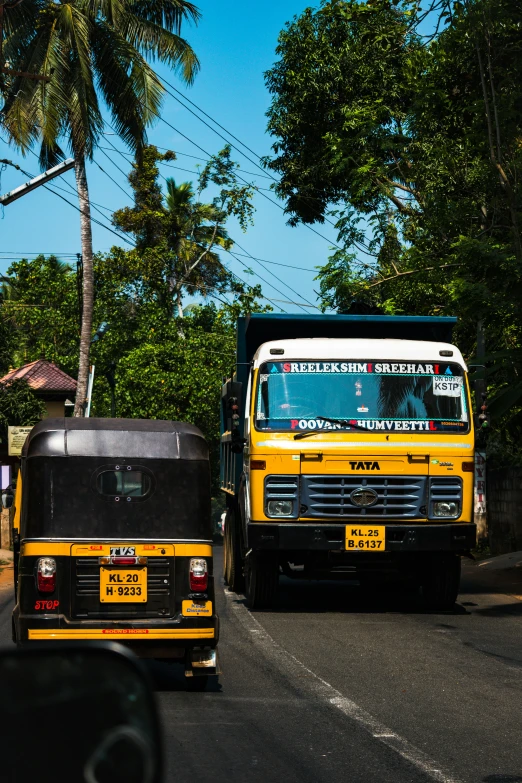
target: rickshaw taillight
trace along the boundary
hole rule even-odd
[[[37,568],[37,587],[39,592],[51,593],[55,591],[56,585],[56,562],[54,558],[46,557],[38,559]]]
[[[208,575],[207,560],[200,558],[192,558],[190,561],[189,573],[190,589],[195,592],[201,592],[207,590],[208,584]]]
[[[133,565],[137,563],[137,558],[134,556],[111,556],[111,564],[126,565]]]

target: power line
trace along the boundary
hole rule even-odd
[[[317,269],[312,269],[286,264],[265,259],[261,259],[253,256],[248,253],[242,253],[236,252],[237,255],[251,258],[254,260],[286,268],[313,273],[317,273]]]
[[[255,258],[250,254],[236,241],[234,241],[234,244],[246,253],[248,257],[260,264],[263,268],[277,280],[284,285],[291,291],[298,296],[300,296],[297,291],[290,286],[278,277],[265,266],[264,266],[263,262]],[[301,297],[309,304],[313,306],[311,302],[304,297]]]
[[[285,293],[279,289],[256,272],[257,277],[271,287],[272,289],[285,296]],[[236,259],[244,268],[249,269],[249,267],[238,257],[230,250],[226,250],[226,252]],[[302,310],[305,308],[300,306]],[[278,308],[281,309],[283,308]]]
[[[263,278],[258,274],[256,274],[257,277],[267,284],[272,288],[277,291],[283,295],[284,295],[284,293]],[[280,282],[284,285],[287,285],[282,281],[274,274],[274,273],[269,270],[267,270],[269,274],[270,274],[274,277]],[[118,153],[123,155],[112,143],[109,139],[108,141],[112,148],[113,147],[114,151]],[[106,121],[105,124],[113,130],[115,130],[114,129],[110,123]],[[301,296],[299,293],[294,290],[294,289],[290,288],[298,297]],[[252,259],[258,261],[254,257],[247,253]],[[241,282],[245,283],[246,282],[240,279],[242,278],[238,278],[242,281]],[[244,264],[242,265],[246,267],[244,268],[249,268]],[[163,178],[166,180],[165,176]],[[245,182],[247,181],[243,180],[241,180]],[[204,154],[208,154],[210,153],[206,153]],[[242,246],[237,245],[240,247]],[[244,248],[240,248],[243,249],[244,251]],[[235,259],[238,260],[240,259]],[[242,263],[244,262],[239,262]],[[270,301],[272,300],[267,300]],[[278,308],[281,309],[283,308]]]
[[[162,78],[162,81],[185,100],[196,108],[216,125],[223,130],[257,158],[261,161],[261,157],[207,113],[188,98],[179,90],[169,83],[166,79]],[[266,172],[259,164],[252,160],[227,139],[219,133],[187,106],[178,98],[167,90],[165,90],[168,94],[201,122],[227,143],[261,171]],[[313,199],[305,198],[304,200],[311,205],[314,212],[326,222],[335,228],[336,224],[328,218],[313,205]],[[354,241],[352,242],[359,251],[371,257],[376,255],[370,252],[367,245],[365,250]],[[308,224],[303,223],[304,226],[329,242],[327,238]],[[270,173],[268,175],[275,183],[280,181]],[[330,243],[339,249],[342,249],[334,242]],[[277,204],[281,209],[286,210],[281,205]]]
[[[37,256],[42,255],[54,255],[64,257],[76,257],[77,253],[62,253],[58,251],[42,251],[38,252],[34,251],[29,251],[25,252],[19,251],[0,251],[0,256],[7,254],[11,257],[16,257],[33,255]]]
[[[48,185],[43,185],[44,188],[68,204],[75,209],[81,214],[85,215],[91,219],[91,221],[120,238],[128,244],[133,244],[128,239],[97,219],[90,214],[86,213],[79,207],[54,190]],[[29,172],[20,169],[24,175],[34,179],[34,176]],[[65,179],[64,181],[73,191],[76,195],[76,191]],[[29,151],[36,157],[38,157],[34,151],[29,148]],[[0,136],[0,140],[7,144],[7,142]],[[57,186],[62,192],[64,189]]]
[[[233,144],[208,123],[200,117],[191,109],[172,93],[167,90],[165,90],[168,94],[201,122],[218,136],[258,169],[264,173],[266,170],[264,169],[241,150]],[[177,92],[180,92],[164,79],[162,81]],[[224,129],[227,134],[235,139],[241,144],[243,144],[232,134]],[[220,125],[203,111],[197,108],[217,125]],[[271,180],[278,181],[275,177],[271,176]],[[184,94],[180,93],[178,94],[182,95]]]
[[[169,127],[199,149],[206,155],[213,157],[207,151],[163,117],[157,112],[151,108],[152,113],[154,114]],[[285,208],[280,204],[269,197],[257,187],[253,185],[236,173],[236,177],[245,184],[252,187],[261,194],[260,195],[271,203],[275,205],[285,213]],[[343,250],[341,247],[334,242],[330,240],[308,224],[303,223],[302,225],[338,249]]]
[[[186,101],[196,108],[225,132],[233,138],[246,149],[257,158],[261,160],[261,156],[260,156],[224,127],[202,109],[196,103],[192,101],[187,97],[180,91],[164,79],[161,80],[173,90],[183,97]],[[275,177],[270,177],[273,179]]]
[[[169,122],[163,118],[160,114],[153,109],[150,110],[168,126],[181,135],[186,139],[193,144],[205,154],[212,157],[207,151],[198,144],[192,140]],[[269,201],[277,206],[284,211],[284,208],[276,202],[269,198],[256,187],[252,186],[255,190],[259,191],[261,195]],[[237,178],[248,186],[251,185],[246,180],[236,173]],[[316,233],[320,236],[323,236],[313,229],[309,226],[305,226]],[[269,283],[266,284],[270,285],[274,290],[278,290],[277,288]],[[105,123],[113,130],[112,126],[108,123]],[[260,275],[256,275],[261,279],[263,279]],[[275,277],[272,272],[268,272],[271,274]],[[327,241],[326,237],[322,237]],[[266,280],[263,282],[267,282]],[[299,294],[296,295],[300,296]]]
[[[59,193],[58,193],[50,188],[52,187],[44,185],[43,187],[45,188],[71,206],[75,209],[81,214],[85,215],[90,218],[93,222],[109,231],[122,240],[128,244],[132,245],[132,243],[126,238],[91,215],[90,215],[67,199]]]
[[[114,161],[113,159],[109,157],[105,151],[101,148],[100,149],[100,150],[104,155],[118,170],[128,181],[128,173],[123,171]]]
[[[272,303],[276,302],[280,302],[285,304],[296,305],[302,305],[305,307],[312,307],[316,309],[322,309],[316,305],[307,305],[301,302],[302,303],[287,300],[269,299],[265,296],[261,294],[258,298],[264,299]],[[203,290],[203,287],[195,284],[188,284],[187,282],[186,286],[196,288]],[[236,293],[231,289],[227,289],[227,293]],[[246,295],[253,297],[257,295],[251,294]]]
[[[187,153],[153,144],[157,149],[174,153],[175,155],[179,155],[203,162],[208,163],[210,159],[191,155]],[[263,178],[270,179],[272,178],[265,174],[261,174],[257,172],[251,172],[244,169],[241,169],[244,173]],[[129,157],[133,158],[134,154],[120,151],[120,154]],[[105,148],[100,145],[99,144],[98,149],[104,149],[108,150],[110,148]],[[117,135],[115,132],[109,135]],[[161,162],[163,166],[168,164]],[[105,136],[110,134],[104,133]],[[112,149],[116,149],[113,145]],[[182,169],[182,170],[189,171],[189,170]],[[110,144],[109,139],[107,140]]]

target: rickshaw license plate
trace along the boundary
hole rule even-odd
[[[346,550],[362,550],[372,552],[385,551],[385,526],[360,526],[356,524],[346,526]]]
[[[100,602],[108,603],[111,602],[128,602],[135,603],[147,601],[147,567],[130,569],[112,568],[106,568],[102,567],[100,570]]]

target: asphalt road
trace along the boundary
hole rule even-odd
[[[151,664],[164,725],[168,783],[268,781],[291,783],[423,783],[429,781],[444,783],[522,783],[522,602],[478,581],[476,567],[466,569],[458,605],[452,613],[426,613],[415,599],[397,595],[369,599],[357,586],[283,581],[278,609],[270,613],[249,613],[240,596],[218,591],[222,627],[220,684],[204,694],[184,692],[181,670],[160,664]],[[10,644],[11,591],[0,591],[0,643]]]

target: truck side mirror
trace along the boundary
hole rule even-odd
[[[231,449],[233,453],[242,453],[245,442],[245,439],[241,436],[240,427],[240,409],[238,397],[229,397],[228,406],[230,411],[231,431]]]

